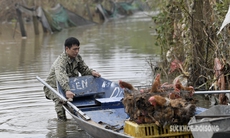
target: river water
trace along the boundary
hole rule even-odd
[[[122,80],[132,83],[134,85],[147,85],[151,83],[151,73],[150,68],[146,61],[151,58],[154,64],[159,61],[160,47],[154,47],[154,29],[149,28],[154,25],[150,17],[145,13],[138,13],[123,19],[121,19],[107,22],[103,24],[65,29],[58,33],[50,34],[41,34],[36,37],[33,33],[33,28],[29,23],[27,26],[27,39],[21,39],[19,28],[14,32],[14,24],[9,25],[3,24],[1,28],[0,41],[0,128],[0,132],[1,138],[10,138],[14,137],[21,138],[42,138],[46,137],[61,138],[86,138],[91,137],[80,129],[70,115],[67,114],[68,122],[57,122],[56,115],[54,108],[54,104],[52,101],[45,99],[42,89],[43,85],[34,77],[38,76],[44,80],[47,76],[51,65],[57,57],[63,50],[63,43],[67,37],[72,36],[79,38],[81,44],[80,53],[88,66],[98,71],[104,78],[109,79],[115,82]]]

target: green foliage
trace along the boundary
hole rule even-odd
[[[226,31],[226,26],[225,28],[225,32],[218,36],[216,34],[220,27],[224,19],[227,12],[230,1],[228,0],[215,1],[211,0],[205,0],[201,1],[193,0],[163,0],[157,5],[160,13],[156,16],[152,18],[156,26],[157,40],[156,38],[155,46],[160,46],[162,50],[162,60],[168,62],[164,59],[166,59],[166,54],[169,49],[172,48],[174,49],[173,56],[185,62],[183,68],[187,71],[189,67],[193,76],[193,83],[199,80],[199,76],[204,76],[208,78],[213,75],[211,71],[213,68],[213,63],[215,52],[220,52],[223,57],[229,57],[229,45],[225,45],[230,43],[229,35],[230,30]],[[201,4],[203,4],[202,9],[196,9]]]
[[[178,16],[176,12],[175,14],[175,9],[174,5],[172,5],[171,1],[167,0],[162,0],[164,1],[161,1],[160,5],[158,5],[160,13],[156,16],[152,18],[156,26],[155,30],[157,34],[155,45],[161,47],[163,55],[162,57],[165,57],[167,51],[172,47],[178,46],[178,43],[175,43],[173,36],[174,34],[174,24],[176,16]],[[165,60],[164,58],[163,61]]]

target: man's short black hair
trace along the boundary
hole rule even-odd
[[[70,48],[73,46],[71,45],[75,45],[80,46],[80,43],[78,39],[74,37],[70,37],[66,39],[65,42],[64,46]]]

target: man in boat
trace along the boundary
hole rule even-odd
[[[75,95],[74,93],[70,91],[69,81],[69,77],[78,77],[80,72],[81,76],[88,75],[92,75],[96,77],[100,77],[100,74],[94,70],[89,68],[85,63],[81,56],[79,54],[80,44],[79,40],[74,37],[70,37],[66,39],[64,44],[65,50],[54,62],[51,67],[49,74],[46,80],[47,84],[48,84],[55,89],[57,89],[56,81],[57,82],[58,81],[60,85],[63,89],[65,93],[67,99],[72,99]],[[66,121],[67,120],[64,108],[62,106],[62,102],[50,89],[45,86],[44,85],[44,90],[46,98],[49,99],[53,100],[55,104],[55,109],[57,114],[58,120],[62,121]]]

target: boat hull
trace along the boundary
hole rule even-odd
[[[230,126],[229,128],[230,120],[230,106],[228,105],[216,105],[197,115],[193,116],[191,120],[189,121],[188,126],[189,126],[191,131],[194,138],[199,138],[203,137],[208,138],[229,138],[230,136]]]
[[[72,117],[77,123],[79,127],[85,131],[91,136],[95,138],[132,138],[132,137],[119,132],[116,132],[112,130],[108,129],[106,129],[104,125],[101,125],[96,122],[92,120],[86,121],[72,113],[66,108],[65,109]]]

